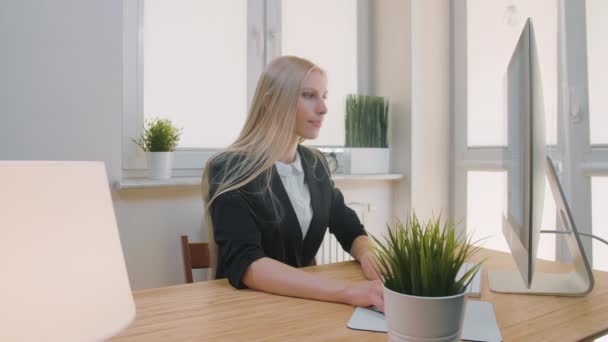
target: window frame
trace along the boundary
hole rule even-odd
[[[589,117],[587,67],[586,22],[585,3],[560,0],[558,4],[558,82],[558,145],[547,145],[547,152],[556,163],[561,182],[579,231],[591,234],[591,176],[608,175],[608,145],[589,145]],[[452,157],[450,177],[450,217],[466,220],[467,206],[467,172],[471,170],[480,171],[508,171],[510,154],[509,147],[467,147],[467,9],[468,1],[452,3],[453,28],[452,33],[452,63],[453,79],[452,96],[453,110],[451,115]],[[556,260],[564,262],[569,260],[568,248],[563,239],[556,239]],[[592,260],[592,244],[590,239],[582,239],[583,245],[590,260]],[[576,108],[571,104],[579,104]]]
[[[608,175],[608,146],[604,144],[591,144],[590,140],[588,62],[586,1],[573,1],[559,0],[561,31],[563,35],[559,41],[563,43],[560,49],[560,56],[563,60],[559,84],[561,85],[562,99],[560,115],[560,122],[564,128],[560,130],[563,147],[563,167],[560,179],[569,203],[578,231],[592,235],[592,200],[591,177]],[[582,243],[589,260],[593,266],[593,244],[591,239],[585,238]],[[563,242],[559,247],[558,260],[567,261],[568,257],[567,247]]]
[[[143,103],[143,10],[144,0],[123,1],[123,78],[122,179],[141,178],[146,176],[146,163],[145,154],[130,139],[140,135],[144,124]],[[247,0],[247,104],[251,103],[257,81],[265,66],[279,54],[281,39],[281,0]],[[358,73],[357,88],[359,92],[370,91],[370,57],[369,53],[370,39],[370,0],[357,0],[357,59],[366,63],[358,62]],[[220,149],[200,147],[201,148],[176,148],[173,166],[173,177],[200,177],[205,161]]]

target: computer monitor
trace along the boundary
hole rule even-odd
[[[583,295],[591,291],[593,284],[592,274],[556,173],[551,160],[545,153],[545,119],[538,53],[532,21],[528,19],[525,24],[515,48],[506,72],[506,104],[509,120],[509,148],[511,156],[508,180],[508,195],[507,210],[502,219],[502,230],[519,271],[495,271],[489,272],[490,289],[496,292],[559,295]],[[535,262],[541,230],[545,189],[545,175],[548,178],[556,204],[559,220],[566,229],[571,254],[575,268],[573,272],[561,274],[548,274],[535,272]]]

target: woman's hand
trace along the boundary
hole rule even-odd
[[[345,290],[346,302],[351,305],[361,307],[365,307],[374,306],[383,312],[384,312],[383,287],[380,280],[357,282],[348,285]]]
[[[360,257],[359,261],[361,265],[362,270],[366,278],[370,280],[380,280],[380,276],[378,270],[376,260],[374,254],[370,251],[365,251]]]
[[[379,280],[380,278],[379,274],[375,256],[371,250],[371,243],[368,237],[364,235],[358,237],[353,241],[353,245],[351,249],[351,255],[357,260],[358,260],[362,268],[362,270],[366,278],[370,280]]]

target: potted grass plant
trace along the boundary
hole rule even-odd
[[[399,221],[389,229],[387,237],[382,242],[374,237],[372,250],[376,257],[384,289],[385,315],[390,341],[457,341],[461,335],[465,306],[465,290],[481,266],[481,262],[474,264],[463,276],[458,276],[458,272],[466,260],[480,249],[471,245],[471,239],[460,240],[456,234],[454,224],[448,223],[441,224],[440,218],[434,218],[421,222],[414,213],[405,225]]]
[[[145,120],[144,130],[138,139],[132,139],[146,154],[148,169],[148,174],[149,178],[158,180],[171,178],[172,163],[174,151],[178,144],[181,136],[181,129],[177,128],[169,119],[154,118]]]
[[[389,102],[385,97],[355,94],[347,95],[346,102],[345,129],[347,150],[350,155],[350,168],[349,173],[355,174],[388,173],[389,167],[388,134],[388,120]]]

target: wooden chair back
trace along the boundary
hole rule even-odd
[[[193,276],[192,269],[202,269],[210,267],[210,256],[208,243],[193,242],[189,242],[188,236],[181,236],[181,242],[183,258],[185,278],[187,283],[193,283]]]

